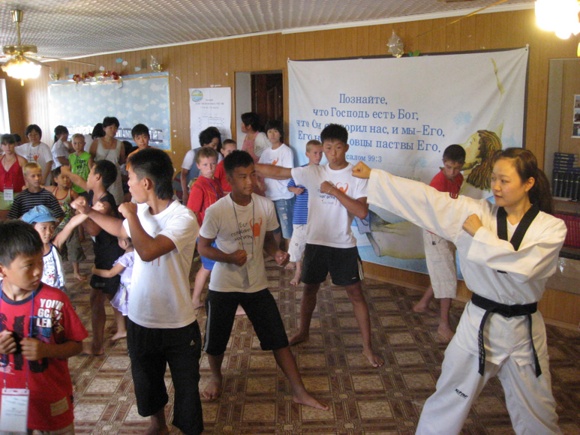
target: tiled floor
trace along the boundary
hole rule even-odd
[[[292,348],[305,383],[316,397],[328,403],[331,408],[327,413],[293,404],[287,380],[276,366],[272,353],[261,351],[251,325],[244,315],[237,318],[224,362],[224,392],[219,401],[203,404],[206,434],[410,434],[414,432],[423,403],[434,390],[445,348],[436,334],[437,318],[412,313],[411,307],[420,297],[419,291],[367,279],[365,286],[371,317],[374,344],[387,362],[380,370],[370,367],[360,352],[360,338],[349,300],[342,290],[326,285],[320,290],[318,306],[313,318],[310,342]],[[108,343],[103,357],[79,356],[69,359],[75,390],[75,425],[78,434],[121,434],[142,433],[149,422],[137,414],[125,340],[113,344]],[[580,434],[580,332],[548,326],[549,347],[554,393],[557,401],[561,428],[565,434]],[[463,434],[513,434],[499,382],[493,380],[485,389],[470,413]],[[295,330],[299,316],[300,288],[289,287],[291,273],[268,262],[269,287],[277,300],[288,331]],[[75,284],[70,277],[69,293],[78,313],[90,329],[89,290],[87,284]],[[205,385],[209,373],[207,358],[203,355],[201,388]],[[112,314],[108,310],[107,336],[114,332]],[[461,303],[454,303],[452,314],[457,321],[462,309]],[[172,392],[172,383],[168,373],[166,380],[167,388]],[[166,410],[170,421],[172,408],[170,403]],[[90,270],[90,261],[83,265],[84,270]],[[205,320],[204,315],[200,321],[203,332]]]

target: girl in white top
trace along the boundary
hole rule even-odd
[[[425,184],[397,177],[380,170],[371,170],[361,162],[353,169],[353,176],[369,178],[368,199],[370,203],[395,213],[412,222],[453,242],[456,246],[467,287],[474,293],[472,301],[467,304],[454,337],[447,348],[435,393],[425,403],[417,429],[418,434],[455,434],[460,432],[471,406],[489,379],[497,375],[505,391],[507,407],[516,433],[560,433],[557,423],[556,406],[552,393],[544,321],[536,307],[544,292],[547,279],[555,272],[559,251],[565,239],[566,229],[563,221],[551,216],[551,197],[548,182],[531,151],[512,147],[494,155],[491,183],[495,204],[462,196],[456,199]]]
[[[92,143],[89,150],[93,161],[108,160],[114,163],[117,168],[117,178],[113,184],[107,190],[114,196],[117,206],[124,202],[124,196],[121,176],[120,165],[124,163],[126,158],[123,143],[115,138],[117,132],[120,124],[116,117],[105,117],[103,121],[103,128],[105,133],[104,137],[95,139]]]

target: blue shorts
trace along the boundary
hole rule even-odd
[[[209,271],[212,271],[214,266],[216,262],[212,260],[200,255],[201,261],[203,268]],[[210,246],[216,248],[217,246],[215,240],[214,240]]]
[[[273,201],[275,206],[276,212],[281,229],[282,233],[284,239],[291,239],[293,231],[293,217],[294,211],[295,195],[290,199],[282,199]]]

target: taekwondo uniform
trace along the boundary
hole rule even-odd
[[[536,304],[542,297],[547,279],[555,272],[559,253],[565,239],[566,229],[563,221],[531,207],[528,218],[529,228],[522,234],[524,218],[519,224],[513,225],[496,217],[504,210],[485,200],[477,200],[462,196],[456,199],[425,184],[394,176],[383,171],[372,170],[368,187],[368,202],[399,215],[407,220],[456,244],[462,272],[467,286],[475,296],[466,306],[454,337],[447,348],[435,393],[426,401],[417,429],[418,434],[455,434],[459,433],[471,407],[488,380],[497,374],[505,391],[506,403],[516,434],[531,433],[535,434],[560,433],[557,423],[556,405],[551,390],[545,327],[541,313],[536,310]],[[472,214],[479,216],[483,225],[473,237],[462,229],[463,223]],[[513,233],[519,233],[521,241],[517,250],[508,240],[515,238]],[[498,237],[498,223],[503,227],[505,241]]]

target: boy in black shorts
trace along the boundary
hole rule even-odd
[[[288,254],[278,249],[272,233],[279,227],[273,202],[267,198],[253,194],[256,183],[256,174],[252,157],[246,151],[234,151],[223,160],[227,178],[232,188],[231,194],[222,198],[207,209],[197,246],[201,255],[216,262],[211,275],[206,306],[208,318],[206,326],[205,347],[212,375],[210,381],[203,394],[206,399],[215,400],[220,396],[222,384],[221,366],[233,324],[238,303],[243,307],[255,330],[263,350],[272,350],[276,360],[291,384],[294,402],[327,411],[329,407],[319,402],[306,391],[290,348],[281,317],[275,301],[268,289],[263,254],[264,249],[280,266],[288,262]],[[216,247],[211,246],[215,240]]]
[[[337,124],[330,124],[322,130],[320,135],[324,153],[328,161],[327,165],[311,165],[290,169],[269,165],[257,165],[256,169],[261,176],[279,179],[293,178],[296,184],[304,185],[309,190],[307,241],[305,249],[301,281],[305,284],[301,305],[300,330],[289,340],[292,345],[308,340],[310,324],[317,300],[317,292],[330,272],[333,284],[344,287],[353,306],[355,317],[362,335],[363,354],[373,367],[381,367],[385,362],[372,348],[369,312],[361,284],[362,270],[355,239],[351,227],[354,216],[364,218],[368,215],[367,194],[367,182],[352,176],[352,164],[346,161],[346,154],[348,150],[348,132],[345,127]]]

